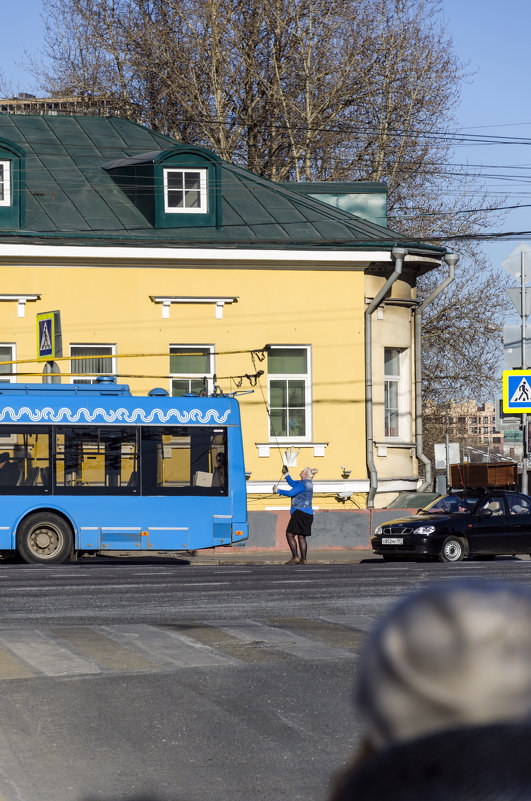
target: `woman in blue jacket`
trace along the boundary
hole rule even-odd
[[[306,564],[307,548],[306,538],[311,535],[311,530],[313,519],[312,499],[313,495],[313,477],[319,470],[306,467],[300,472],[300,481],[294,481],[286,470],[285,478],[290,486],[290,490],[282,490],[275,486],[276,492],[281,496],[291,497],[291,515],[286,531],[286,538],[293,557],[285,564]],[[300,552],[300,560],[298,556],[297,539]]]

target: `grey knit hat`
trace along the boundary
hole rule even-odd
[[[357,705],[363,721],[368,741],[377,748],[440,730],[476,724],[510,721],[531,716],[531,595],[518,588],[502,584],[478,582],[456,582],[447,586],[433,587],[411,595],[393,608],[369,637],[361,657],[357,698]]]

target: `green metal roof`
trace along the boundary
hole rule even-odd
[[[108,170],[109,166],[140,164],[153,161],[161,151],[190,152],[193,148],[124,119],[103,117],[0,114],[0,137],[21,147],[25,153],[25,223],[21,229],[0,229],[0,241],[38,241],[61,240],[61,244],[130,244],[173,247],[183,245],[268,248],[273,247],[363,249],[382,249],[398,244],[436,255],[443,253],[444,249],[408,240],[400,234],[292,190],[286,185],[268,180],[211,155],[216,161],[220,183],[221,225],[190,225],[173,228],[156,228],[117,184]]]

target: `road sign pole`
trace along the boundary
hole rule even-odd
[[[527,318],[526,279],[526,254],[525,249],[521,249],[521,309],[522,331],[522,370],[527,369],[526,345],[526,322]],[[526,412],[522,416],[522,438],[523,446],[522,469],[522,483],[521,488],[523,493],[528,494],[528,480],[527,457],[528,450],[527,435],[527,431],[528,425]]]

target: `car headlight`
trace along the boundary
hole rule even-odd
[[[422,526],[415,529],[414,529],[413,533],[424,535],[427,535],[432,533],[436,530],[434,525],[428,525],[426,526]]]
[[[377,536],[382,534],[382,528],[381,526],[376,528],[374,534],[377,535]]]

